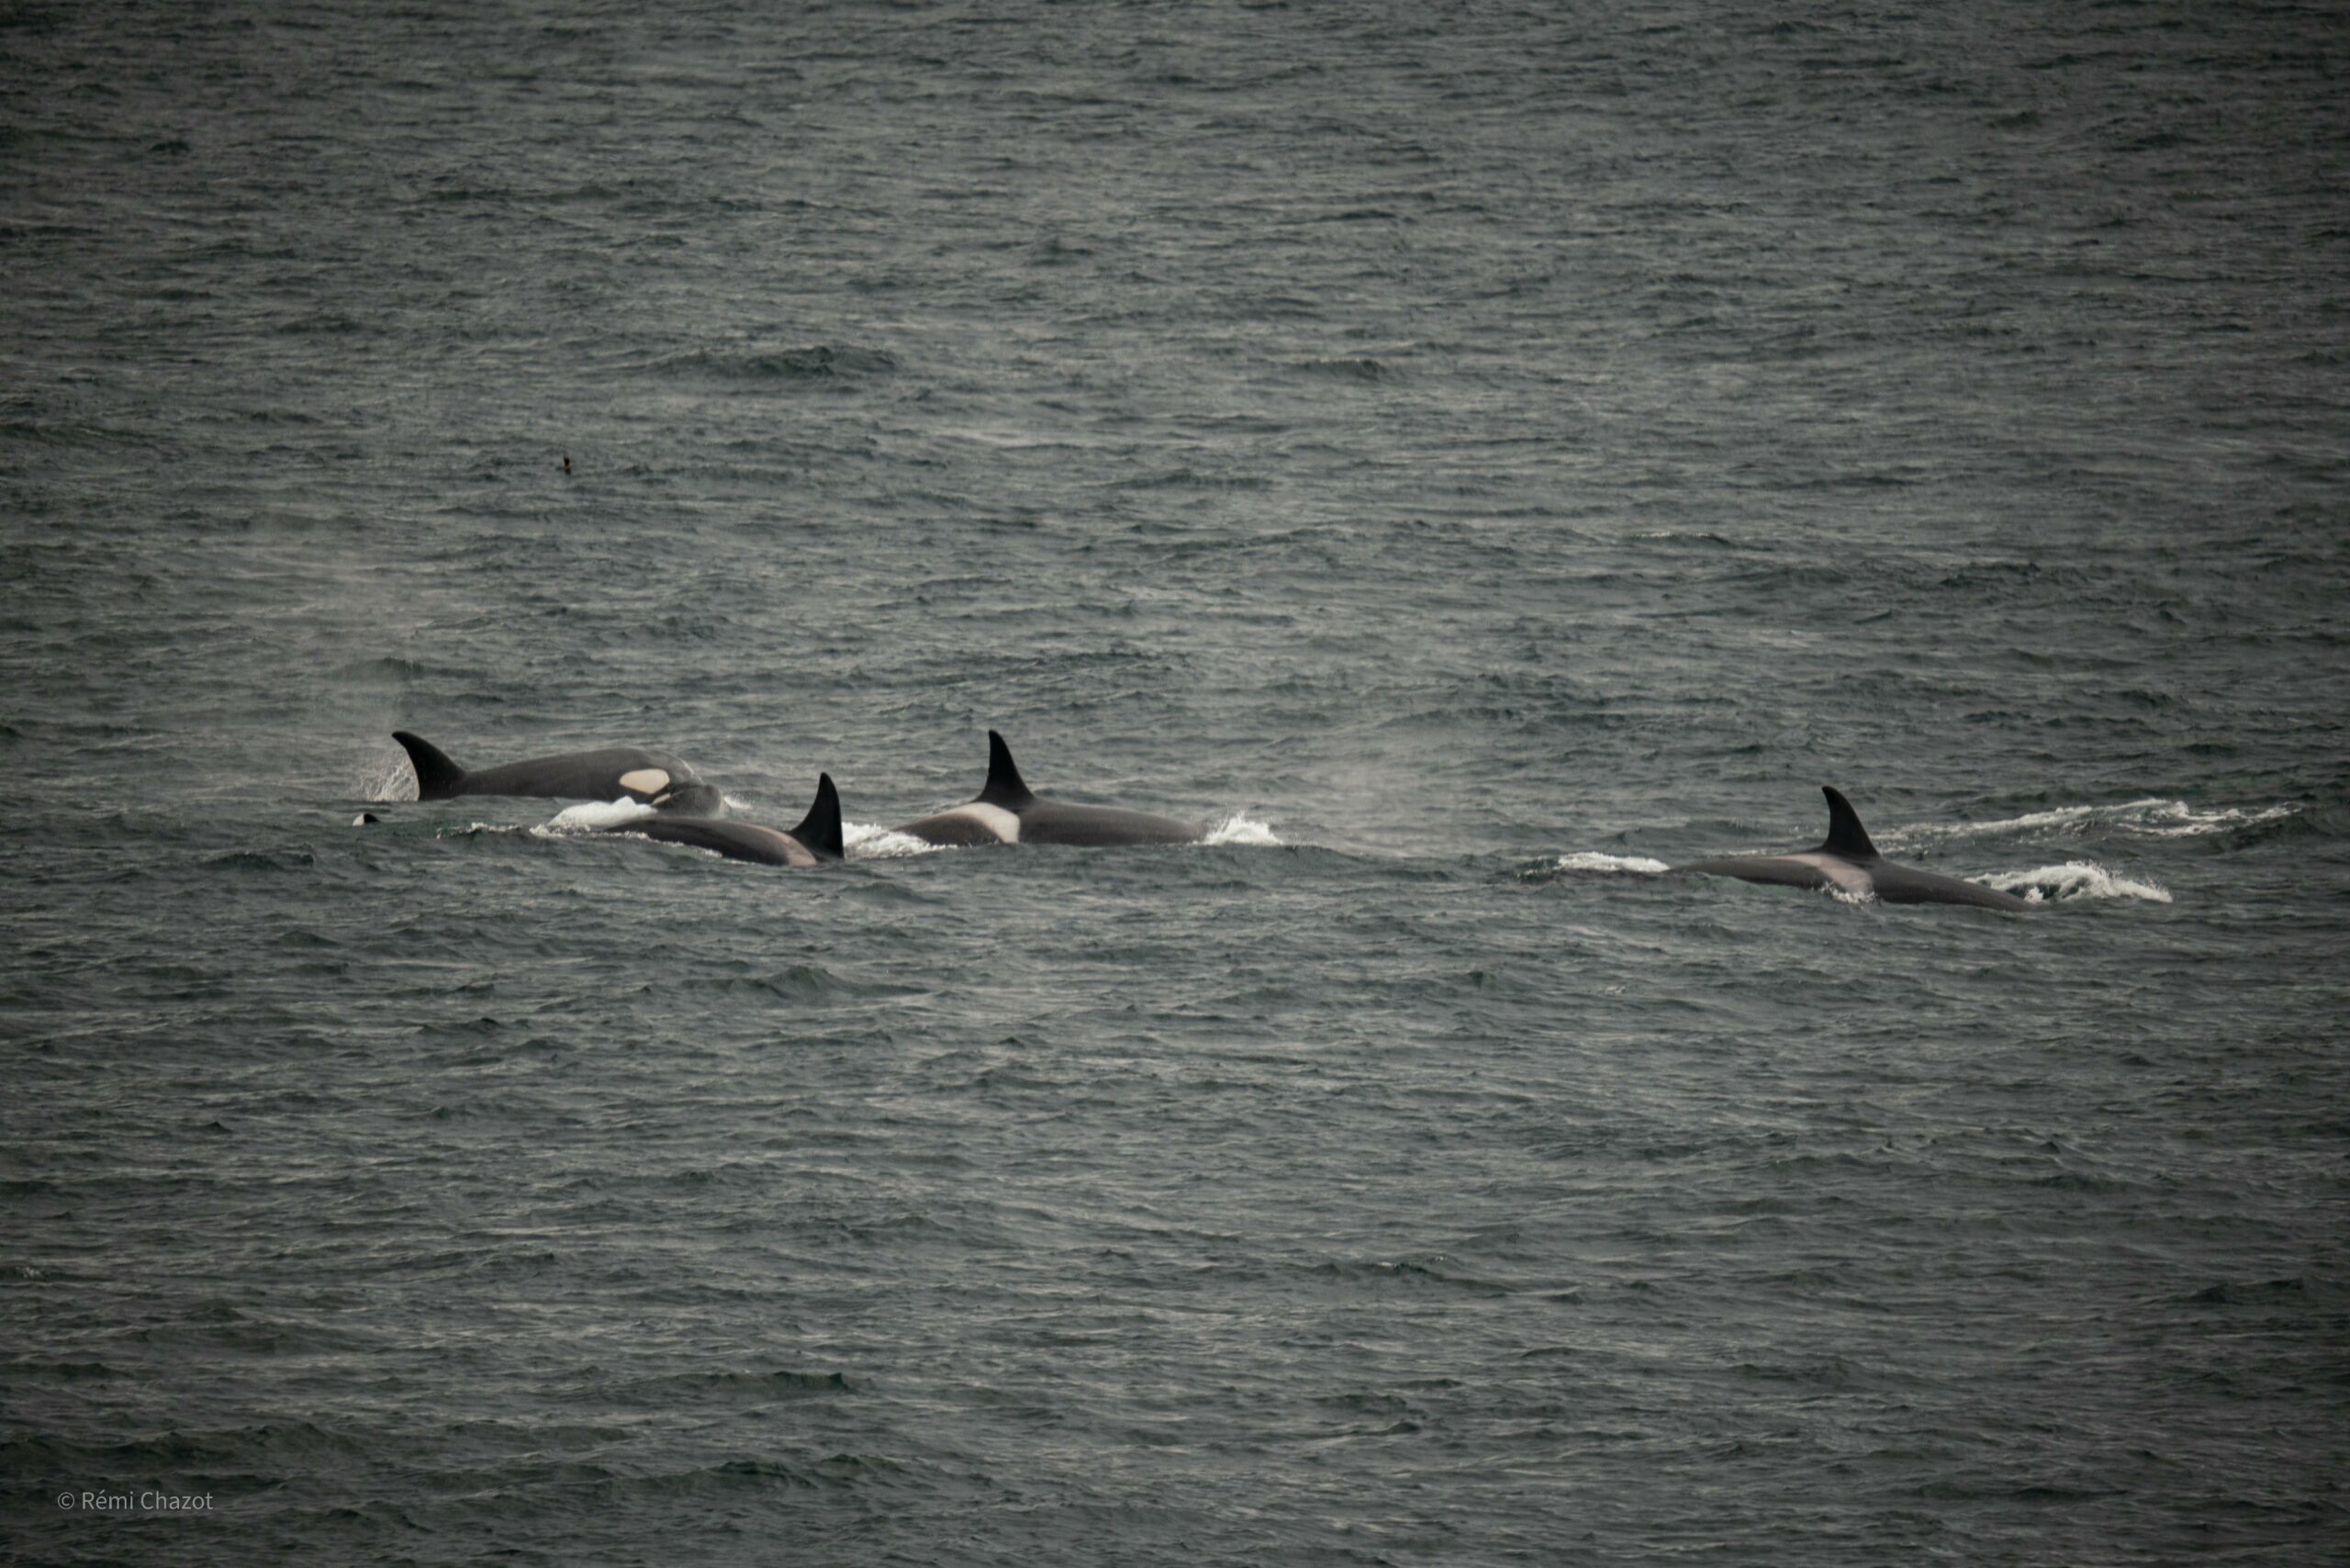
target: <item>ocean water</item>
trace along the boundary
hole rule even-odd
[[[32,1563],[2334,1563],[2350,1551],[2350,24],[2330,5],[1629,6],[13,5],[0,14],[0,1555]],[[845,865],[792,873],[573,827],[555,801],[415,802],[396,726],[477,766],[608,743],[683,755],[748,819],[788,827],[829,770],[854,824]],[[975,793],[995,727],[1040,791],[1215,823],[1196,848],[912,852],[890,828]],[[2031,914],[1878,904],[1653,873],[1678,859],[1815,843],[1841,787],[1889,854],[2033,896]]]

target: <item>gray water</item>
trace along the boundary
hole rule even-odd
[[[0,751],[6,961],[0,985],[0,1548],[25,1562],[1849,1563],[2334,1562],[2350,1548],[2344,946],[2350,932],[2350,25],[2330,6],[15,6],[0,17]],[[555,801],[415,802],[396,726],[478,766],[608,743],[677,752],[751,820],[789,827],[829,770],[853,824],[846,865],[791,872],[569,827]],[[1041,791],[1213,823],[1197,848],[915,852],[886,829],[977,791],[992,726]],[[1824,782],[1846,790],[1889,854],[2034,897],[2024,916],[1653,876],[1674,860],[1817,842]]]

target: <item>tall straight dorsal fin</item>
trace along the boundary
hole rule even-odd
[[[1022,778],[1006,744],[997,732],[990,730],[989,734],[990,756],[986,783],[978,798],[978,802],[1014,811],[1034,801],[1035,798]]]
[[[395,732],[392,737],[407,750],[418,782],[420,801],[444,799],[459,793],[467,771],[436,747],[411,733]]]
[[[821,858],[840,860],[844,856],[844,840],[841,810],[837,791],[829,775],[821,773],[815,799],[806,817],[790,831],[790,835]]]
[[[1830,808],[1830,823],[1828,837],[1819,847],[1818,851],[1853,859],[1872,859],[1881,857],[1849,800],[1832,786],[1822,786]]]

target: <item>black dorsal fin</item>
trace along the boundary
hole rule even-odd
[[[1819,847],[1819,851],[1852,859],[1872,859],[1881,857],[1849,800],[1832,786],[1822,786],[1831,815],[1828,837]]]
[[[1022,778],[1006,744],[996,731],[990,730],[990,769],[984,788],[977,799],[979,802],[1014,811],[1033,802],[1035,798]]]
[[[395,732],[392,737],[407,750],[418,782],[420,801],[448,798],[460,792],[467,772],[442,751],[415,734],[405,732]]]
[[[809,812],[800,824],[790,830],[790,835],[821,858],[840,860],[844,856],[842,815],[837,791],[828,774],[820,774],[816,795]]]

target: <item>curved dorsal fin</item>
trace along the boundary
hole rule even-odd
[[[828,774],[821,774],[815,798],[806,817],[790,831],[790,835],[821,858],[840,860],[844,855],[842,815],[837,791]]]
[[[1849,800],[1832,786],[1822,786],[1831,815],[1828,837],[1819,847],[1819,851],[1854,859],[1872,859],[1881,857]]]
[[[979,802],[1015,811],[1036,799],[1023,779],[1007,745],[997,732],[990,730],[989,734],[990,754],[988,776],[983,790],[977,798]]]
[[[395,732],[392,736],[408,753],[418,782],[420,801],[444,799],[459,793],[467,771],[432,745],[408,732]]]

